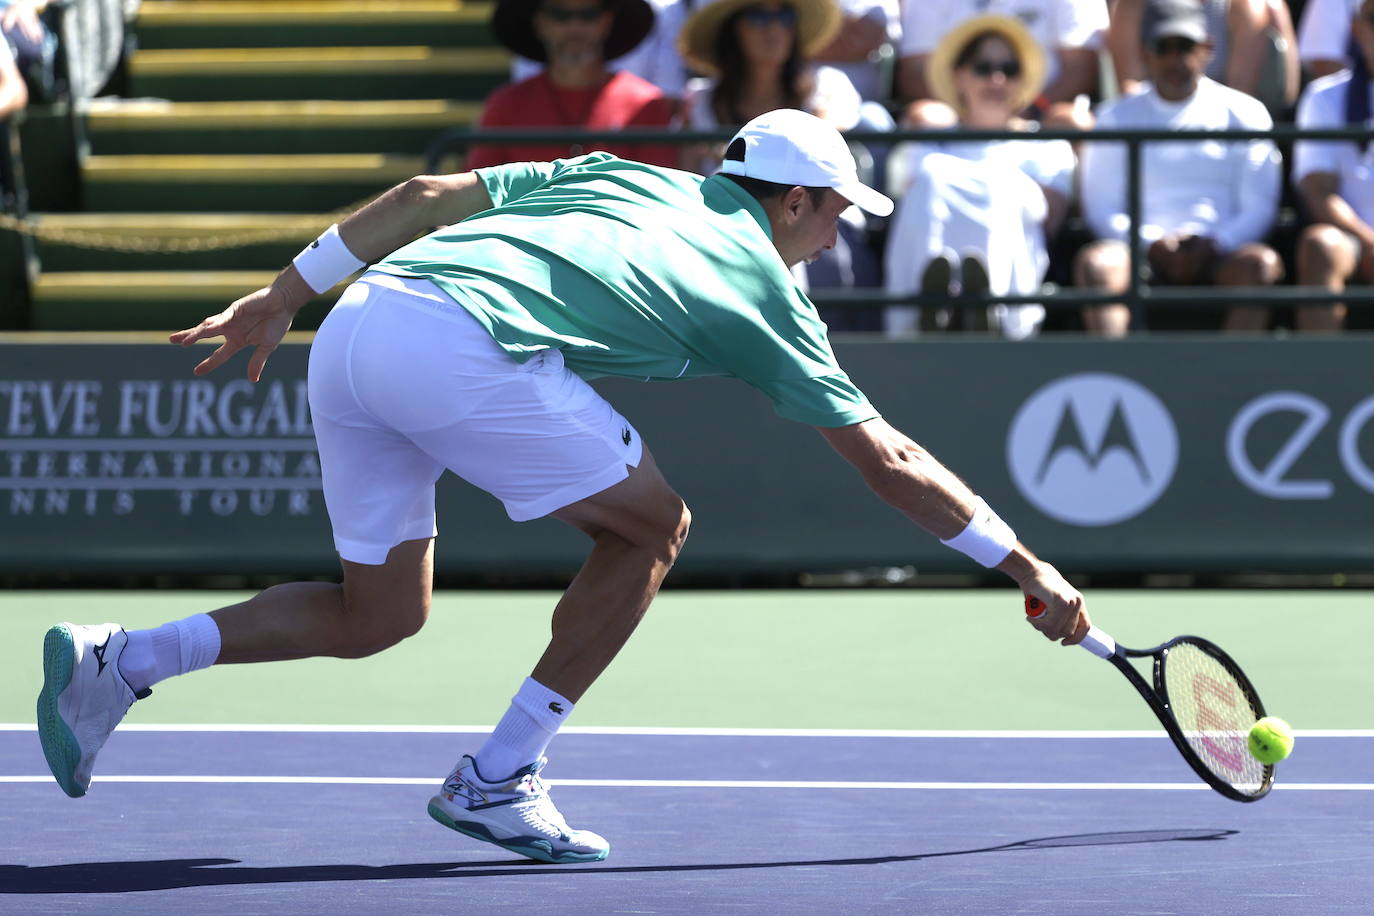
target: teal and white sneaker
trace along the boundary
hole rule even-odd
[[[500,846],[513,852],[547,863],[589,862],[605,860],[609,853],[609,844],[603,837],[589,831],[572,829],[550,799],[548,787],[538,774],[548,760],[544,758],[518,771],[506,780],[498,783],[488,783],[479,775],[474,757],[464,756],[445,782],[440,793],[429,802],[428,813],[438,822],[465,835]]]
[[[89,787],[96,755],[135,700],[149,695],[147,690],[137,697],[118,670],[118,660],[129,638],[119,624],[84,626],[65,623],[51,627],[44,638],[44,683],[37,700],[37,724],[41,744],[50,769],[64,792],[73,798],[85,795]]]

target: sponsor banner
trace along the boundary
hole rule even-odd
[[[1021,344],[956,338],[908,343],[837,343],[839,359],[885,415],[976,487],[1034,550],[1068,569],[1086,571],[1338,570],[1374,568],[1374,343],[1353,337],[1324,340],[1156,339],[1116,342],[1038,340]],[[304,383],[307,347],[284,345],[257,386],[226,370],[197,380],[189,372],[201,355],[155,344],[0,344],[0,572],[52,575],[194,573],[324,575],[337,573]],[[777,418],[764,398],[736,381],[710,380],[656,386],[609,379],[597,385],[640,430],[668,479],[694,509],[694,530],[678,566],[688,572],[800,571],[913,564],[923,571],[978,571],[877,500],[814,431]],[[447,474],[439,488],[438,569],[503,578],[572,574],[586,551],[585,538],[552,520],[512,524],[495,500]]]

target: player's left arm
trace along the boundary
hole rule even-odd
[[[289,329],[296,313],[305,303],[357,269],[382,258],[434,228],[455,223],[493,206],[487,187],[474,172],[440,176],[418,176],[396,186],[362,208],[316,240],[297,260],[322,245],[330,255],[324,264],[316,255],[309,279],[294,262],[283,269],[270,285],[242,297],[219,314],[208,317],[196,326],[169,335],[172,342],[186,347],[200,340],[222,336],[225,342],[195,368],[195,374],[203,375],[219,367],[240,350],[251,345],[254,349],[246,375],[258,382],[265,363]]]
[[[1025,593],[1037,597],[1047,605],[1049,611],[1031,622],[1045,635],[1071,645],[1080,641],[1090,625],[1082,595],[1050,564],[1036,557],[968,486],[924,448],[879,417],[861,423],[840,427],[816,427],[829,444],[861,474],[874,493],[940,540],[1014,579]]]

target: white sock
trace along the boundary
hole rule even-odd
[[[483,780],[501,782],[516,772],[540,759],[553,737],[574,708],[572,702],[531,678],[526,678],[513,700],[510,707],[475,757],[478,774]]]
[[[209,667],[217,660],[221,646],[220,632],[214,620],[206,614],[197,614],[180,621],[168,623],[153,629],[128,632],[128,642],[119,659],[119,671],[136,694],[169,677]]]

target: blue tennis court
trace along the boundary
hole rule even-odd
[[[1303,732],[1270,797],[1249,806],[1222,799],[1198,783],[1163,736],[1147,732],[922,732],[570,729],[559,737],[547,775],[570,822],[600,830],[614,845],[605,864],[545,866],[448,832],[425,816],[425,802],[458,755],[476,747],[485,728],[130,726],[111,736],[89,797],[67,800],[50,780],[31,726],[0,731],[0,831],[8,851],[0,868],[0,911],[17,913],[398,912],[481,911],[539,907],[563,912],[636,913],[721,912],[1314,913],[1367,912],[1374,889],[1374,782],[1369,781],[1374,732]]]

